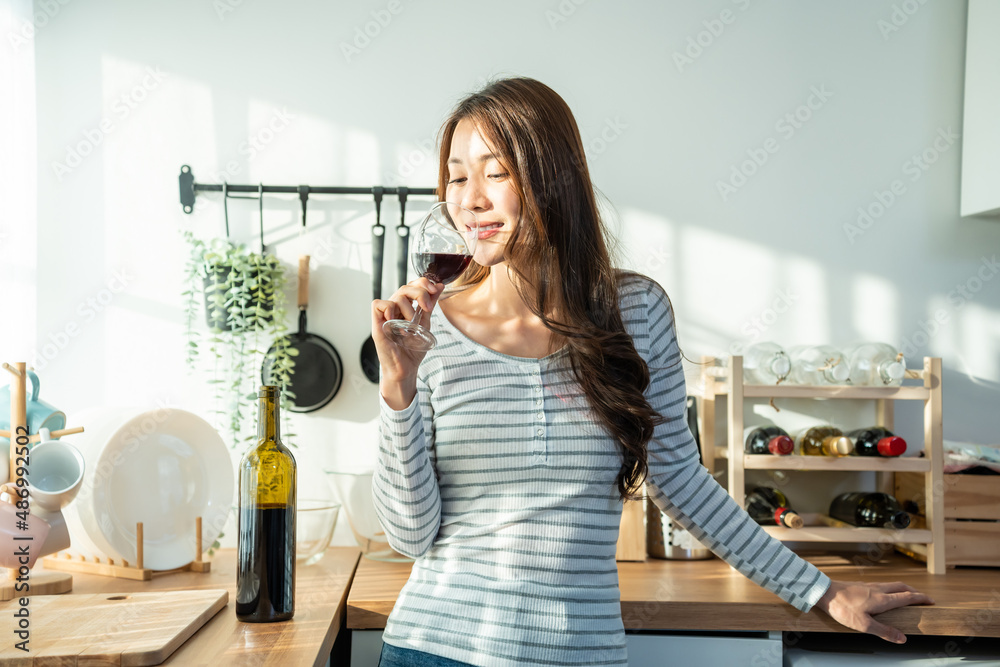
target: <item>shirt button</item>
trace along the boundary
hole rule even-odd
[[[544,414],[543,412],[539,412],[537,415],[537,419],[542,420],[544,419]]]
[[[539,370],[535,369],[532,373],[534,376],[538,376],[539,374]]]
[[[536,386],[535,388],[535,392],[537,393],[541,393],[542,389],[540,386]]]
[[[542,399],[536,399],[536,406],[541,406],[543,402]]]
[[[543,428],[539,428],[536,430],[536,434],[539,436],[540,436],[544,435],[544,430]]]

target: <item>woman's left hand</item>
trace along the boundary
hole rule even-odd
[[[872,615],[908,605],[925,604],[935,604],[931,598],[902,582],[873,583],[831,581],[830,588],[815,605],[843,625],[858,631],[875,635],[887,641],[899,644],[905,643],[906,637],[900,630],[874,620]]]

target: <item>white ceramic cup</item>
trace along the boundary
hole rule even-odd
[[[61,510],[75,498],[83,479],[86,463],[77,448],[67,442],[52,440],[48,429],[43,427],[40,431],[40,442],[31,448],[27,478],[34,514],[49,524],[50,528],[46,538],[39,548],[39,554],[45,556],[69,548],[71,537]]]
[[[51,512],[59,511],[74,499],[82,483],[85,470],[85,463],[82,455],[76,447],[65,441],[51,439],[48,429],[44,428],[40,431],[41,441],[31,449],[27,477],[31,498],[40,509]]]

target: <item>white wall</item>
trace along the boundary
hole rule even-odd
[[[998,220],[958,218],[960,142],[936,138],[960,134],[966,3],[952,2],[900,2],[760,2],[756,0],[681,2],[514,1],[505,3],[240,1],[142,3],[109,1],[63,4],[36,32],[38,140],[38,251],[36,349],[76,325],[42,369],[47,398],[70,412],[89,405],[169,402],[208,416],[210,407],[204,375],[187,375],[183,359],[181,279],[185,251],[178,232],[187,228],[206,238],[222,232],[220,196],[200,196],[193,216],[180,212],[176,179],[181,164],[190,164],[198,181],[317,185],[433,185],[436,165],[427,145],[452,103],[493,74],[534,76],[559,91],[573,108],[589,149],[594,182],[615,207],[624,263],[650,274],[666,286],[677,310],[682,347],[689,356],[737,350],[757,336],[789,343],[883,339],[945,358],[945,437],[997,444],[996,406],[1000,397],[1000,278],[995,264],[983,263],[1000,249]],[[267,200],[267,240],[290,267],[302,252],[316,257],[310,325],[340,349],[349,373],[340,395],[323,411],[296,418],[301,458],[327,466],[365,465],[373,459],[376,388],[364,380],[356,357],[369,330],[370,200],[311,199],[309,232],[299,236],[297,198]],[[229,208],[235,237],[255,244],[255,203],[234,201]],[[769,149],[767,161],[725,198],[718,187],[748,156]],[[898,194],[881,217],[858,225],[858,207],[873,208],[896,181]],[[291,120],[251,157],[245,143],[281,116]],[[913,406],[898,412],[899,431],[916,437],[921,417]],[[66,173],[54,165],[90,142],[94,148]],[[344,49],[367,27],[375,36],[349,57]],[[935,162],[922,171],[910,161],[925,150]],[[388,201],[382,222],[394,226],[399,209]],[[797,111],[809,119],[795,128],[782,118]],[[964,302],[952,291],[965,283],[975,290]],[[384,273],[386,290],[396,285],[391,262]],[[920,329],[937,316],[942,322],[930,336]],[[121,271],[128,277],[119,292],[110,281]],[[86,300],[109,297],[98,313]]]
[[[0,35],[13,35],[16,39],[5,39],[0,57],[0,129],[0,195],[0,276],[0,292],[3,296],[6,318],[4,327],[0,327],[0,350],[8,363],[29,358],[35,348],[37,309],[37,272],[36,183],[35,172],[36,156],[34,54],[33,33],[21,34],[33,14],[31,0],[0,0]],[[0,384],[7,384],[9,376],[5,372]]]

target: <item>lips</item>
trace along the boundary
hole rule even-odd
[[[481,222],[479,225],[478,239],[483,240],[496,235],[503,226],[503,222]]]

